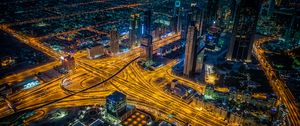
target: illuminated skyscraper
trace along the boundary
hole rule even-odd
[[[149,61],[151,61],[153,57],[153,49],[152,40],[152,36],[150,35],[145,35],[144,37],[143,35],[142,42],[142,46],[145,47],[145,51],[146,59]]]
[[[189,20],[195,21],[195,25],[198,31],[199,31],[197,35],[198,37],[202,36],[203,33],[205,28],[205,16],[207,12],[206,11],[205,6],[206,8],[206,3],[198,0],[194,0],[194,2],[193,0],[191,4],[190,17],[189,15],[190,19]]]
[[[139,38],[140,34],[139,29],[140,25],[139,14],[132,14],[130,18],[130,22],[129,33],[129,40],[128,47],[131,48],[135,43],[136,45],[136,43],[140,37]]]
[[[184,69],[183,74],[186,76],[190,77],[195,72],[196,64],[197,42],[197,32],[198,32],[194,22],[191,22],[190,26],[189,26],[187,35],[186,44],[185,52]]]
[[[181,32],[181,35],[183,39],[186,39],[189,27],[190,24],[193,18],[193,11],[191,10],[186,10],[184,14],[183,28]]]
[[[110,32],[110,44],[111,52],[114,53],[114,54],[119,52],[119,36],[116,28],[112,28],[114,29]]]
[[[205,10],[203,6],[204,6],[202,3],[201,5],[199,1],[192,1],[191,5],[190,3],[190,8],[186,10],[185,11],[183,18],[182,25],[183,29],[182,30],[182,34],[181,34],[184,39],[187,37],[188,28],[191,22],[194,21],[195,21],[195,26],[199,32],[197,34],[198,37],[202,35],[202,32],[204,24],[204,18]]]
[[[237,10],[234,24],[232,36],[230,45],[226,58],[228,60],[239,60],[247,62],[251,62],[251,54],[256,28],[257,21],[258,19],[258,15],[260,8],[260,0],[241,0],[239,5],[237,5]]]
[[[219,0],[219,7],[217,12],[218,16],[218,26],[226,28],[232,27],[231,22],[233,19],[233,18],[235,7],[236,0]]]
[[[125,95],[120,92],[116,91],[114,92],[108,96],[106,98],[106,109],[107,113],[116,117],[120,117],[124,114],[126,113],[127,102],[126,101],[126,95]]]
[[[204,58],[204,54],[205,50],[203,46],[198,52],[196,55],[197,55],[196,60],[196,64],[195,71],[196,73],[200,73],[202,71]]]
[[[180,16],[180,8],[181,4],[180,0],[176,0],[175,3],[174,7],[173,22],[173,31],[176,33],[180,32],[181,27],[180,23],[181,25]]]

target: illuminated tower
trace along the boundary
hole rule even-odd
[[[174,7],[173,22],[173,31],[176,33],[180,32],[181,27],[180,24],[180,8],[181,4],[180,0],[176,0],[175,3]]]
[[[204,29],[205,23],[205,19],[204,21],[206,13],[205,11],[206,3],[198,0],[193,0],[191,3],[191,8],[188,13],[187,18],[189,22],[187,22],[187,26],[189,26],[190,21],[195,21],[195,25],[198,31],[199,31],[197,36],[199,37],[202,36]]]
[[[186,39],[189,27],[190,24],[193,18],[193,11],[191,10],[186,10],[184,14],[184,17],[183,28],[181,32],[182,32],[181,35],[183,39]]]
[[[197,52],[196,56],[197,55],[196,59],[196,63],[195,72],[197,73],[201,73],[203,66],[204,57],[204,53],[205,51],[204,46]]]
[[[146,47],[145,48],[145,52],[147,61],[152,61],[153,46],[152,43],[151,28],[151,19],[152,11],[149,9],[145,11],[144,14],[145,33],[141,41],[142,41],[142,46]]]
[[[128,48],[131,48],[135,43],[136,45],[137,39],[138,39],[140,35],[139,31],[138,27],[139,29],[139,22],[140,24],[139,19],[139,14],[132,14],[130,20],[129,35],[129,39]]]
[[[198,32],[194,22],[191,22],[190,26],[189,26],[187,35],[186,44],[185,52],[184,69],[183,74],[186,76],[190,77],[195,72],[196,64],[197,42],[197,32]]]
[[[110,35],[110,44],[111,52],[115,54],[119,52],[119,36],[116,28],[113,28],[113,30],[111,30]]]
[[[202,32],[204,24],[204,19],[205,11],[203,3],[201,4],[200,4],[201,2],[196,1],[192,1],[192,2],[189,9],[186,9],[183,17],[182,26],[183,28],[181,32],[182,37],[184,40],[187,36],[188,28],[191,22],[194,21],[195,25],[195,26],[199,32],[197,32],[197,35],[198,37],[202,35]]]
[[[152,36],[150,35],[145,35],[144,37],[143,35],[142,42],[142,46],[145,47],[145,53],[147,61],[152,61],[153,55],[153,49],[152,40]]]
[[[260,0],[241,0],[239,5],[237,5],[237,8],[235,20],[233,30],[230,46],[226,56],[227,61],[228,60],[238,60],[247,62],[251,62],[251,54],[254,38],[254,37],[256,30],[256,26],[258,18],[258,14],[260,9]]]

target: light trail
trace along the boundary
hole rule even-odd
[[[265,55],[265,51],[261,48],[260,49],[261,45],[271,40],[275,40],[278,38],[274,37],[266,37],[256,40],[256,41],[253,48],[255,55],[260,63],[269,81],[272,88],[275,93],[280,99],[281,102],[287,107],[288,111],[288,116],[291,123],[290,125],[294,125],[296,126],[300,125],[300,116],[299,109],[296,104],[295,101],[295,99],[291,92],[287,87],[283,80],[279,77],[277,76],[276,71],[268,61]]]

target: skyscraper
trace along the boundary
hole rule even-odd
[[[185,52],[184,69],[183,74],[186,76],[190,77],[195,71],[196,64],[197,42],[197,32],[198,32],[194,22],[191,22],[190,26],[189,26],[187,35],[186,44]]]
[[[190,18],[190,20],[191,20],[195,21],[195,25],[198,31],[199,31],[197,35],[198,37],[199,38],[204,32],[206,24],[205,23],[205,16],[207,12],[206,11],[205,6],[206,8],[206,4],[205,2],[201,2],[196,0],[195,1],[191,3],[191,10],[192,14]]]
[[[200,49],[197,53],[196,55],[197,55],[196,59],[196,63],[195,72],[197,73],[201,73],[203,67],[204,55],[205,50],[204,46],[201,48]]]
[[[251,62],[251,54],[256,28],[257,21],[258,19],[258,15],[260,8],[260,0],[241,0],[239,5],[237,5],[237,10],[234,23],[232,36],[230,46],[227,54],[226,57],[227,60],[239,60],[247,62]]]
[[[111,30],[110,35],[110,44],[111,52],[114,53],[114,54],[119,52],[119,36],[116,28],[113,28],[113,30]]]
[[[219,0],[218,18],[218,26],[226,28],[229,28],[231,25],[231,23],[234,13],[235,4],[236,0]]]
[[[182,33],[182,38],[186,38],[187,36],[188,28],[191,22],[194,21],[195,21],[195,26],[199,32],[197,34],[198,37],[201,36],[203,27],[204,26],[203,22],[204,18],[204,10],[205,10],[203,6],[205,6],[204,5],[197,1],[192,1],[191,6],[190,4],[190,9],[185,10],[185,11],[182,23],[182,28],[183,26]]]
[[[126,95],[125,95],[120,92],[116,91],[114,92],[108,96],[106,98],[106,109],[107,113],[114,116],[119,118],[120,117],[124,114],[126,113],[127,102],[126,101]]]
[[[149,9],[145,11],[144,14],[144,19],[145,29],[145,33],[142,39],[142,46],[146,47],[145,48],[145,52],[147,61],[152,61],[152,55],[153,51],[152,38],[151,33],[152,35],[151,24],[151,19],[152,11]]]
[[[139,30],[140,25],[139,14],[132,14],[130,18],[130,22],[129,33],[129,42],[127,46],[129,47],[127,48],[131,48],[135,43],[136,45],[137,40],[138,40],[140,35]]]
[[[152,36],[150,35],[144,35],[142,39],[142,44],[145,48],[145,52],[147,61],[151,61],[153,57],[153,49],[152,40]]]
[[[189,10],[186,10],[184,14],[183,28],[181,32],[181,35],[183,39],[186,39],[189,27],[190,24],[193,19],[193,12],[190,8]]]
[[[149,9],[145,11],[144,14],[144,21],[145,29],[144,27],[145,31],[144,34],[149,35],[151,35],[151,21],[152,11]]]
[[[180,0],[176,0],[175,3],[174,7],[173,22],[173,31],[176,33],[180,32],[181,27],[180,22],[180,8],[181,4]]]
[[[208,0],[207,7],[207,19],[206,17],[207,21],[207,25],[210,26],[213,22],[217,20],[217,12],[219,8],[218,4],[219,2],[219,0]]]

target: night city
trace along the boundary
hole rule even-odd
[[[300,0],[295,0],[0,0],[0,126],[300,126]]]

